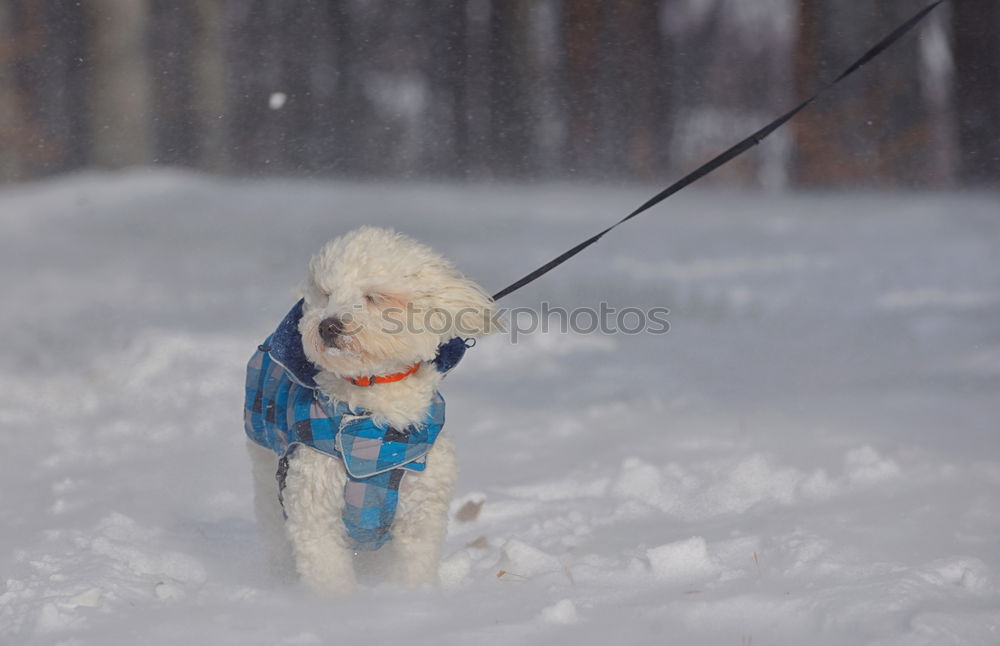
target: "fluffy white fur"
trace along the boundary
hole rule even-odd
[[[396,382],[359,387],[344,378],[392,374],[434,358],[439,344],[457,336],[478,337],[492,332],[493,301],[481,287],[461,275],[448,261],[418,242],[386,228],[363,227],[328,242],[309,262],[309,278],[302,292],[305,302],[300,327],[305,355],[321,370],[315,380],[325,394],[371,412],[377,421],[402,428],[423,421],[442,376],[432,363],[421,363],[415,374]],[[286,521],[282,517],[275,478],[276,461],[273,452],[249,442],[254,471],[255,508],[274,563],[280,569],[290,553],[300,579],[316,592],[338,595],[349,593],[355,587],[354,556],[341,517],[346,474],[342,461],[303,447],[291,456],[283,494]],[[447,527],[447,511],[457,472],[453,446],[447,435],[441,435],[428,455],[425,471],[408,473],[402,482],[391,542],[382,550],[391,549],[390,575],[397,581],[412,587],[436,582],[441,548]],[[331,345],[320,336],[320,322],[338,316],[349,330]]]

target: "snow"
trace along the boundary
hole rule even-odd
[[[609,305],[671,308],[669,334],[593,335],[557,331],[482,341],[445,383],[450,433],[458,443],[462,468],[438,590],[401,591],[372,573],[356,598],[321,601],[266,570],[253,515],[241,420],[243,363],[290,306],[308,256],[323,240],[362,223],[391,224],[433,245],[488,288],[497,289],[641,203],[656,187],[390,185],[292,180],[233,180],[161,171],[84,174],[0,190],[4,359],[0,367],[0,644],[315,644],[348,641],[454,644],[604,643],[969,645],[1000,643],[1000,451],[996,429],[1000,413],[1000,221],[992,194],[775,194],[686,191],[503,303],[510,307]]]
[[[703,581],[718,574],[719,566],[709,554],[707,543],[703,537],[697,536],[689,539],[673,542],[647,550],[646,554],[653,576],[660,581],[671,583],[681,583]]]
[[[569,624],[576,623],[579,619],[575,605],[571,599],[562,599],[554,604],[543,609],[541,613],[541,619],[546,622],[557,624]]]
[[[269,97],[269,108],[272,110],[280,110],[285,104],[287,100],[287,95],[282,92],[272,92]]]

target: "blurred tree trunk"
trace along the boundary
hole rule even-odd
[[[469,154],[469,115],[467,73],[469,56],[468,37],[467,3],[463,0],[424,0],[423,13],[424,29],[430,38],[430,66],[427,72],[431,90],[431,125],[428,157],[426,167],[431,173],[441,175],[463,176],[468,172]]]
[[[363,90],[359,77],[358,34],[353,33],[357,26],[353,24],[347,0],[331,0],[328,4],[332,26],[332,37],[335,43],[333,58],[335,62],[335,82],[331,106],[333,139],[331,144],[332,166],[337,172],[344,173],[357,172],[362,166],[362,128],[359,122],[363,117]]]
[[[283,168],[294,173],[311,173],[320,168],[322,156],[320,148],[325,141],[323,110],[325,101],[331,99],[327,79],[320,76],[319,72],[326,69],[321,65],[331,57],[327,50],[330,46],[327,30],[329,15],[322,3],[308,2],[291,3],[292,9],[283,13],[281,22],[271,26],[277,29],[280,40],[280,76],[275,89],[285,94],[287,100],[275,116],[281,119]]]
[[[495,0],[492,4],[489,41],[490,55],[489,91],[490,127],[489,150],[492,170],[503,176],[526,176],[535,173],[535,159],[532,133],[533,113],[531,109],[531,96],[534,70],[531,62],[529,39],[527,29],[531,0]]]
[[[599,0],[564,0],[562,7],[563,77],[562,86],[564,95],[563,103],[568,124],[566,155],[566,167],[571,175],[594,173],[599,165],[596,156],[599,132],[599,90],[597,80],[598,75],[603,2]]]
[[[14,7],[9,4],[0,4],[0,182],[16,181],[22,177],[20,130],[24,120],[18,88],[14,73],[18,47],[16,46],[18,30],[15,22]]]
[[[467,52],[466,75],[466,101],[468,149],[467,162],[467,172],[473,176],[489,175],[493,156],[489,143],[491,138],[490,111],[491,84],[490,77],[491,4],[490,0],[470,0],[466,5]]]
[[[224,6],[225,44],[227,126],[226,133],[232,167],[238,170],[280,169],[283,165],[281,150],[283,138],[280,108],[272,109],[280,101],[282,40],[277,33],[286,8],[269,0],[227,0]],[[272,104],[272,95],[276,103]]]
[[[630,2],[604,4],[604,23],[605,35],[600,42],[599,105],[599,127],[602,143],[595,152],[604,160],[601,165],[608,173],[624,175],[632,179],[650,179],[662,174],[664,154],[668,146],[663,136],[666,110],[666,85],[669,74],[666,64],[666,55],[660,31],[660,0],[638,0]]]
[[[159,163],[219,170],[225,166],[225,141],[223,135],[222,121],[225,108],[225,76],[222,39],[222,0],[150,0],[150,12],[146,38],[148,52],[151,95],[151,112],[154,158]]]
[[[0,7],[0,33],[4,33],[0,53],[0,144],[4,160],[0,165],[7,169],[0,172],[10,178],[39,176],[77,168],[85,162],[85,112],[81,109],[84,87],[80,72],[84,55],[84,31],[80,5],[67,5],[57,0],[13,0]]]
[[[639,70],[630,89],[633,99],[627,102],[630,112],[628,119],[632,126],[629,133],[626,163],[630,176],[635,179],[654,179],[662,176],[669,160],[667,135],[669,131],[666,126],[670,112],[668,105],[670,96],[668,87],[670,75],[666,48],[660,24],[661,0],[647,0],[641,3],[626,3],[631,9],[628,15],[627,32],[631,35],[625,42],[627,59],[626,67]]]
[[[282,36],[284,42],[282,76],[284,83],[282,89],[287,95],[287,105],[281,109],[285,124],[286,152],[290,169],[296,172],[329,172],[335,168],[337,151],[336,105],[342,99],[337,90],[339,72],[336,65],[339,45],[333,35],[340,26],[336,21],[333,6],[342,6],[340,2],[298,3],[298,11],[286,16]],[[286,47],[289,40],[299,44],[295,47]]]
[[[976,184],[1000,184],[1000,67],[1000,40],[997,36],[1000,25],[1000,3],[996,0],[955,0],[951,7],[955,65],[954,92],[960,155],[961,180]]]
[[[194,16],[197,26],[192,57],[192,81],[196,88],[192,100],[196,115],[200,140],[196,145],[198,165],[206,169],[221,170],[228,165],[228,143],[225,138],[226,102],[226,74],[224,50],[224,13],[223,0],[200,0],[193,3]]]
[[[592,158],[591,162],[602,176],[625,176],[625,160],[627,156],[628,134],[634,125],[629,119],[634,97],[628,95],[640,70],[633,65],[628,65],[625,41],[632,35],[627,32],[631,26],[629,19],[639,2],[624,3],[602,3],[600,13],[596,47],[597,59],[592,80],[595,86],[595,130],[594,145],[588,153]]]
[[[808,186],[861,185],[890,186],[902,183],[933,184],[942,182],[934,148],[933,110],[923,92],[919,28],[841,85],[838,89],[792,121],[797,146],[794,170],[798,184]],[[911,15],[915,11],[909,3],[828,3],[800,0],[800,28],[795,59],[798,94],[804,98],[832,79],[879,39]]]
[[[147,63],[145,36],[150,4],[145,0],[89,0],[81,4],[86,14],[88,61],[88,109],[90,161],[96,165],[114,168],[151,162],[151,152],[149,71]]]
[[[196,165],[199,157],[198,149],[202,139],[200,117],[195,98],[200,88],[195,80],[197,45],[201,29],[195,0],[150,0],[150,14],[147,29],[147,38],[150,61],[151,111],[154,140],[154,156],[157,162],[169,164],[191,166]]]
[[[428,71],[431,48],[424,32],[414,26],[423,23],[420,3],[401,3],[390,0],[369,3],[370,8],[362,17],[365,23],[364,38],[358,45],[361,92],[368,108],[359,114],[365,115],[363,137],[365,166],[380,174],[394,176],[409,176],[422,173],[426,157],[427,119],[428,107],[432,102]]]
[[[666,59],[669,65],[670,102],[666,112],[660,117],[666,122],[669,133],[670,169],[673,175],[683,174],[709,158],[720,149],[722,134],[719,130],[711,88],[717,85],[716,75],[709,72],[719,66],[715,64],[717,52],[731,46],[723,39],[725,4],[721,1],[694,4],[689,0],[664,0],[664,17]]]

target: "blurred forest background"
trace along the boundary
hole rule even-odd
[[[398,178],[543,179],[590,178],[662,181],[697,165],[817,90],[879,38],[928,3],[924,0],[176,0],[0,0],[0,181],[18,181],[82,168],[166,164],[226,173]],[[954,0],[938,8],[918,30],[758,148],[719,172],[716,181],[762,187],[939,187],[1000,184],[1000,6],[997,0]]]

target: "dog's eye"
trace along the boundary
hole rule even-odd
[[[382,295],[374,293],[366,293],[364,296],[366,302],[373,305],[381,302],[385,299]]]

